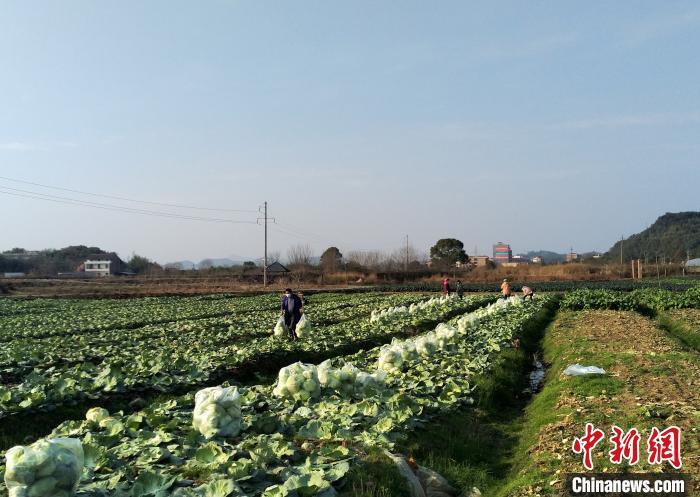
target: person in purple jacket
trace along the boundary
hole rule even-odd
[[[303,312],[303,300],[289,288],[285,289],[285,294],[282,298],[281,309],[283,317],[289,333],[290,339],[295,340],[299,339],[296,333],[296,326],[300,319]]]

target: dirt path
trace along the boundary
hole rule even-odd
[[[695,490],[699,490],[700,470],[700,354],[683,347],[657,327],[654,322],[633,312],[609,311],[560,312],[545,338],[545,360],[551,364],[545,389],[537,395],[527,410],[527,417],[521,438],[520,455],[508,485],[499,493],[505,495],[552,495],[562,491],[565,473],[584,471],[581,456],[573,453],[572,444],[575,437],[582,437],[587,421],[606,432],[606,438],[594,450],[594,472],[622,472],[623,467],[609,462],[611,426],[615,424],[625,430],[635,427],[641,432],[640,463],[628,470],[632,472],[672,472],[670,465],[650,465],[647,461],[646,441],[653,426],[662,430],[672,425],[680,427],[682,431],[683,473],[694,477]],[[603,367],[610,374],[605,377],[568,377],[562,374],[567,365],[576,363]]]

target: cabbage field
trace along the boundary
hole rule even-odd
[[[385,339],[400,333],[408,326],[425,325],[485,303],[489,298],[480,297],[462,301],[452,300],[423,308],[419,312],[377,322],[370,322],[371,311],[413,304],[427,299],[419,294],[359,294],[347,296],[321,294],[308,297],[308,318],[319,328],[312,341],[288,342],[270,335],[280,310],[276,296],[142,299],[109,301],[20,301],[0,300],[0,338],[4,343],[0,353],[0,416],[39,409],[52,409],[58,405],[103,396],[130,394],[153,391],[173,392],[259,369],[276,370],[295,358],[315,358],[322,354],[333,356],[354,343]]]
[[[472,402],[473,378],[487,370],[495,354],[547,305],[547,297],[528,304],[516,299],[505,301],[492,294],[461,299],[410,293],[315,294],[305,297],[305,315],[309,323],[302,339],[293,342],[272,333],[279,314],[279,296],[267,295],[245,297],[217,296],[115,300],[0,299],[0,423],[19,419],[28,424],[40,413],[51,415],[68,406],[83,419],[57,414],[55,426],[36,427],[43,435],[15,441],[16,447],[4,446],[0,495],[23,496],[115,495],[124,496],[169,495],[254,496],[333,495],[358,456],[371,448],[392,448],[409,430],[443,411]],[[116,400],[140,399],[134,408],[110,411]]]
[[[434,297],[419,293],[368,293],[347,295],[317,294],[304,298],[309,325],[301,340],[293,342],[272,333],[279,314],[277,296],[165,298],[118,300],[0,300],[0,334],[7,345],[0,350],[0,422],[18,417],[30,423],[34,415],[53,412],[63,406],[86,406],[81,419],[68,419],[7,453],[1,471],[7,486],[0,486],[0,494],[14,497],[69,496],[76,487],[78,495],[155,496],[173,495],[240,496],[286,496],[335,495],[358,455],[372,448],[390,449],[410,431],[435,415],[472,402],[473,378],[485,372],[502,347],[508,347],[524,325],[545,311],[549,297],[526,303],[516,298],[505,301],[494,296]],[[117,412],[108,408],[116,398],[147,398],[140,407]],[[74,474],[79,465],[84,466],[79,480]]]
[[[528,340],[531,352],[552,318],[562,327],[575,325],[579,313],[632,312],[650,329],[678,340],[680,350],[697,348],[697,332],[673,320],[669,310],[700,307],[697,286],[680,291],[646,288],[625,292],[586,288],[559,294],[538,294],[534,300],[502,299],[495,293],[460,298],[415,292],[319,293],[304,297],[306,323],[298,341],[291,341],[279,330],[279,295],[142,298],[118,300],[0,299],[0,478],[0,497],[101,497],[229,496],[272,497],[349,496],[348,482],[371,453],[404,450],[412,434],[454,413],[471,411],[483,388],[507,388],[507,358],[520,357],[519,374],[527,367],[528,353],[518,350],[521,339]],[[375,491],[364,495],[397,495]]]

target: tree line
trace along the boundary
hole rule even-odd
[[[437,269],[445,269],[454,266],[456,262],[467,263],[469,259],[462,242],[453,238],[446,238],[437,241],[430,249],[429,255],[421,253],[410,245],[386,252],[375,250],[370,251],[350,250],[345,255],[335,246],[326,248],[319,258],[314,257],[313,249],[307,244],[294,245],[288,249],[285,262],[291,270],[302,270],[316,268],[329,273],[344,271],[380,271],[387,272],[425,269],[428,264]],[[50,249],[33,252],[17,247],[0,253],[0,273],[24,273],[34,275],[54,276],[58,274],[75,272],[86,259],[97,256],[117,256],[98,247],[78,245],[57,249]],[[121,261],[121,272],[145,274],[163,271],[163,267],[144,256],[133,254],[127,262]],[[282,260],[280,251],[271,251],[268,255],[268,264]],[[245,261],[243,268],[253,268],[259,266],[253,261]],[[206,259],[200,263],[199,269],[209,269],[214,266],[206,264]]]

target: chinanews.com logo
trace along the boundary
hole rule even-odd
[[[566,494],[572,496],[600,496],[616,494],[629,495],[649,495],[682,496],[689,495],[689,480],[685,475],[678,473],[594,473],[593,450],[606,439],[606,432],[587,422],[583,435],[574,439],[572,449],[575,454],[581,455],[583,467],[590,473],[568,474],[566,480]],[[625,463],[629,466],[636,466],[644,456],[648,464],[653,466],[666,464],[677,470],[682,469],[681,440],[682,436],[680,427],[672,426],[662,429],[652,427],[645,439],[644,454],[642,454],[642,444],[643,434],[636,428],[632,428],[627,431],[613,424],[608,442],[611,448],[607,453],[611,464],[620,465]]]

